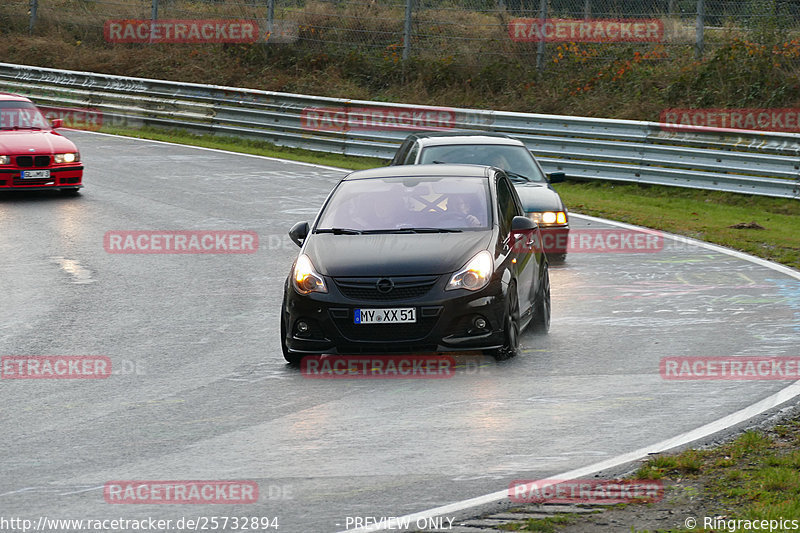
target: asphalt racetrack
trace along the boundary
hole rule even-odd
[[[756,262],[667,238],[660,249],[639,253],[574,253],[551,269],[553,316],[549,335],[524,334],[522,355],[503,363],[473,355],[458,355],[455,375],[448,379],[309,379],[283,362],[278,329],[283,282],[298,249],[285,234],[296,221],[311,220],[342,171],[295,163],[147,141],[70,131],[86,165],[85,190],[74,199],[51,193],[0,194],[0,353],[4,356],[91,356],[111,363],[111,375],[101,379],[0,379],[0,515],[5,518],[173,520],[218,516],[278,519],[280,533],[337,532],[353,526],[353,518],[402,516],[506,489],[512,480],[547,478],[668,439],[736,412],[787,387],[792,380],[666,380],[659,367],[665,357],[800,356],[800,280]],[[191,254],[110,254],[103,242],[107,232],[229,230],[258,236],[255,253]],[[120,503],[103,494],[109,482],[118,481],[228,480],[259,488],[254,503]],[[573,230],[613,228],[601,222],[573,217]]]

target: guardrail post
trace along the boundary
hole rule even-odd
[[[705,7],[705,0],[697,0],[697,9],[696,32],[695,55],[695,59],[701,59],[704,51],[704,29]]]
[[[540,28],[540,36],[537,48],[537,57],[536,62],[537,70],[541,72],[544,68],[545,50],[545,45],[544,26],[547,16],[547,0],[540,0],[539,20]]]
[[[34,30],[35,25],[37,16],[38,4],[38,0],[30,0],[30,12],[29,29],[29,33],[32,34]]]
[[[411,43],[412,24],[413,0],[406,0],[405,18],[404,25],[404,45],[402,57],[404,61],[409,58]]]

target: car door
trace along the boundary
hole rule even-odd
[[[502,249],[510,255],[511,267],[517,281],[520,314],[524,314],[533,304],[536,288],[536,274],[538,270],[537,255],[531,251],[527,251],[524,247],[516,246],[514,240],[516,236],[511,233],[513,217],[518,216],[525,216],[518,196],[513,186],[505,174],[498,173],[496,185],[499,212],[498,217],[500,225],[500,236]]]

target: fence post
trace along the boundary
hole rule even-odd
[[[38,4],[38,0],[30,0],[30,10],[29,29],[29,33],[32,34],[34,30],[35,25],[37,16]]]
[[[404,25],[404,45],[402,58],[405,62],[409,57],[411,44],[412,22],[412,13],[414,0],[406,0],[405,18]]]
[[[152,21],[154,21],[158,20],[158,0],[152,0],[152,13],[151,17]]]
[[[585,0],[584,3],[584,20],[585,18],[587,20],[591,18],[591,0]]]
[[[696,32],[695,55],[695,59],[701,59],[704,52],[704,29],[705,7],[705,0],[697,0],[697,9]]]
[[[544,27],[547,16],[547,0],[540,0],[539,18],[540,30],[540,36],[537,48],[537,57],[536,62],[537,70],[541,72],[544,68],[545,50],[545,42]]]
[[[274,6],[275,8],[274,0],[268,0],[267,23],[268,39],[272,37],[273,30],[274,26]]]

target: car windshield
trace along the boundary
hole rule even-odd
[[[51,129],[50,124],[35,106],[31,102],[17,101],[0,101],[0,129],[5,130],[28,129]]]
[[[420,164],[443,163],[458,163],[496,166],[510,172],[512,179],[526,178],[531,181],[538,182],[545,182],[545,177],[534,161],[529,151],[524,146],[508,145],[500,145],[461,144],[457,145],[426,146],[421,153]]]
[[[400,232],[421,232],[458,231],[489,228],[489,208],[488,179],[453,177],[391,177],[380,179],[364,179],[341,182],[325,207],[315,231],[339,233]]]

